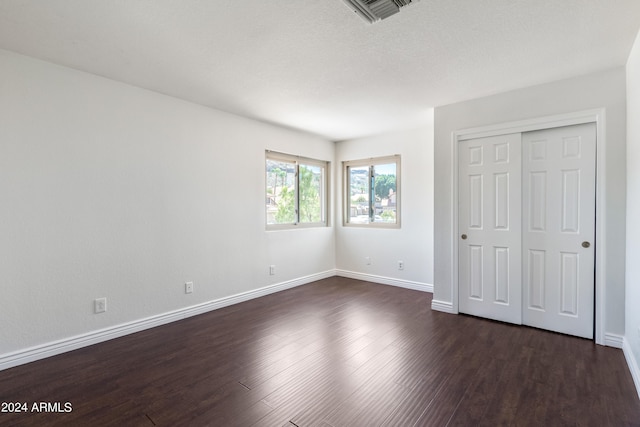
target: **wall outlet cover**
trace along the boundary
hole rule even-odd
[[[94,300],[94,311],[96,314],[106,312],[107,310],[107,299],[105,298],[99,298]]]

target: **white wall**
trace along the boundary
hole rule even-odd
[[[605,300],[606,305],[604,323],[605,333],[621,337],[624,333],[625,270],[625,223],[626,173],[625,148],[626,136],[625,69],[621,67],[616,69],[509,92],[442,107],[435,108],[435,267],[434,300],[452,303],[451,258],[451,135],[454,131],[476,127],[599,108],[606,108],[606,172],[605,178],[607,192],[605,225],[607,238]]]
[[[639,33],[628,60],[626,72],[627,80],[627,206],[626,287],[625,352],[631,368],[639,395],[640,395],[640,257],[640,33]]]
[[[264,181],[264,150],[269,149],[332,161],[336,146],[329,141],[249,120],[74,70],[0,50],[0,276],[2,292],[0,304],[0,357],[12,352],[271,285],[335,269],[334,227],[276,232],[265,232]],[[93,300],[99,297],[108,297],[108,312],[94,315]],[[195,293],[185,296],[183,282],[195,281]],[[268,276],[269,264],[277,265],[277,275]]]
[[[425,115],[425,126],[419,129],[391,133],[378,136],[339,142],[336,146],[336,169],[341,169],[343,161],[355,160],[399,154],[401,155],[401,229],[379,229],[343,226],[342,212],[343,208],[343,184],[341,178],[336,179],[336,217],[335,221],[336,233],[336,264],[339,274],[384,283],[431,291],[433,279],[433,110],[429,110]],[[398,270],[397,261],[404,261],[404,270]],[[366,266],[365,257],[370,257],[372,263]]]

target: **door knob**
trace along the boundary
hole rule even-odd
[[[466,240],[467,239],[467,235],[466,234],[462,234],[461,237],[462,240]]]
[[[586,241],[582,242],[582,247],[585,248],[589,248],[590,246],[590,242]]]

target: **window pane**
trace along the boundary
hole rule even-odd
[[[291,224],[296,222],[295,201],[295,163],[291,162],[278,161],[267,159],[266,164],[266,202],[267,224]]]
[[[312,165],[300,165],[299,170],[299,201],[300,217],[299,221],[302,223],[314,223],[323,221],[322,191],[323,173],[323,167]]]
[[[394,228],[400,227],[400,155],[343,162],[346,185],[344,195],[345,199],[344,224],[349,225]]]
[[[348,167],[349,187],[349,223],[362,224],[369,223],[369,202],[370,194],[369,171],[369,166],[363,166],[359,167]]]
[[[396,185],[396,163],[390,163],[388,164],[374,165],[374,177],[373,181],[375,202],[374,203],[374,211],[373,222],[396,223],[396,194],[397,190]]]

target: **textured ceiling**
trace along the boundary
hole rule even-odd
[[[234,113],[314,133],[333,140],[353,138],[418,125],[431,107],[624,65],[640,24],[640,0],[420,0],[385,20],[371,26],[337,0],[0,0],[0,47]]]

